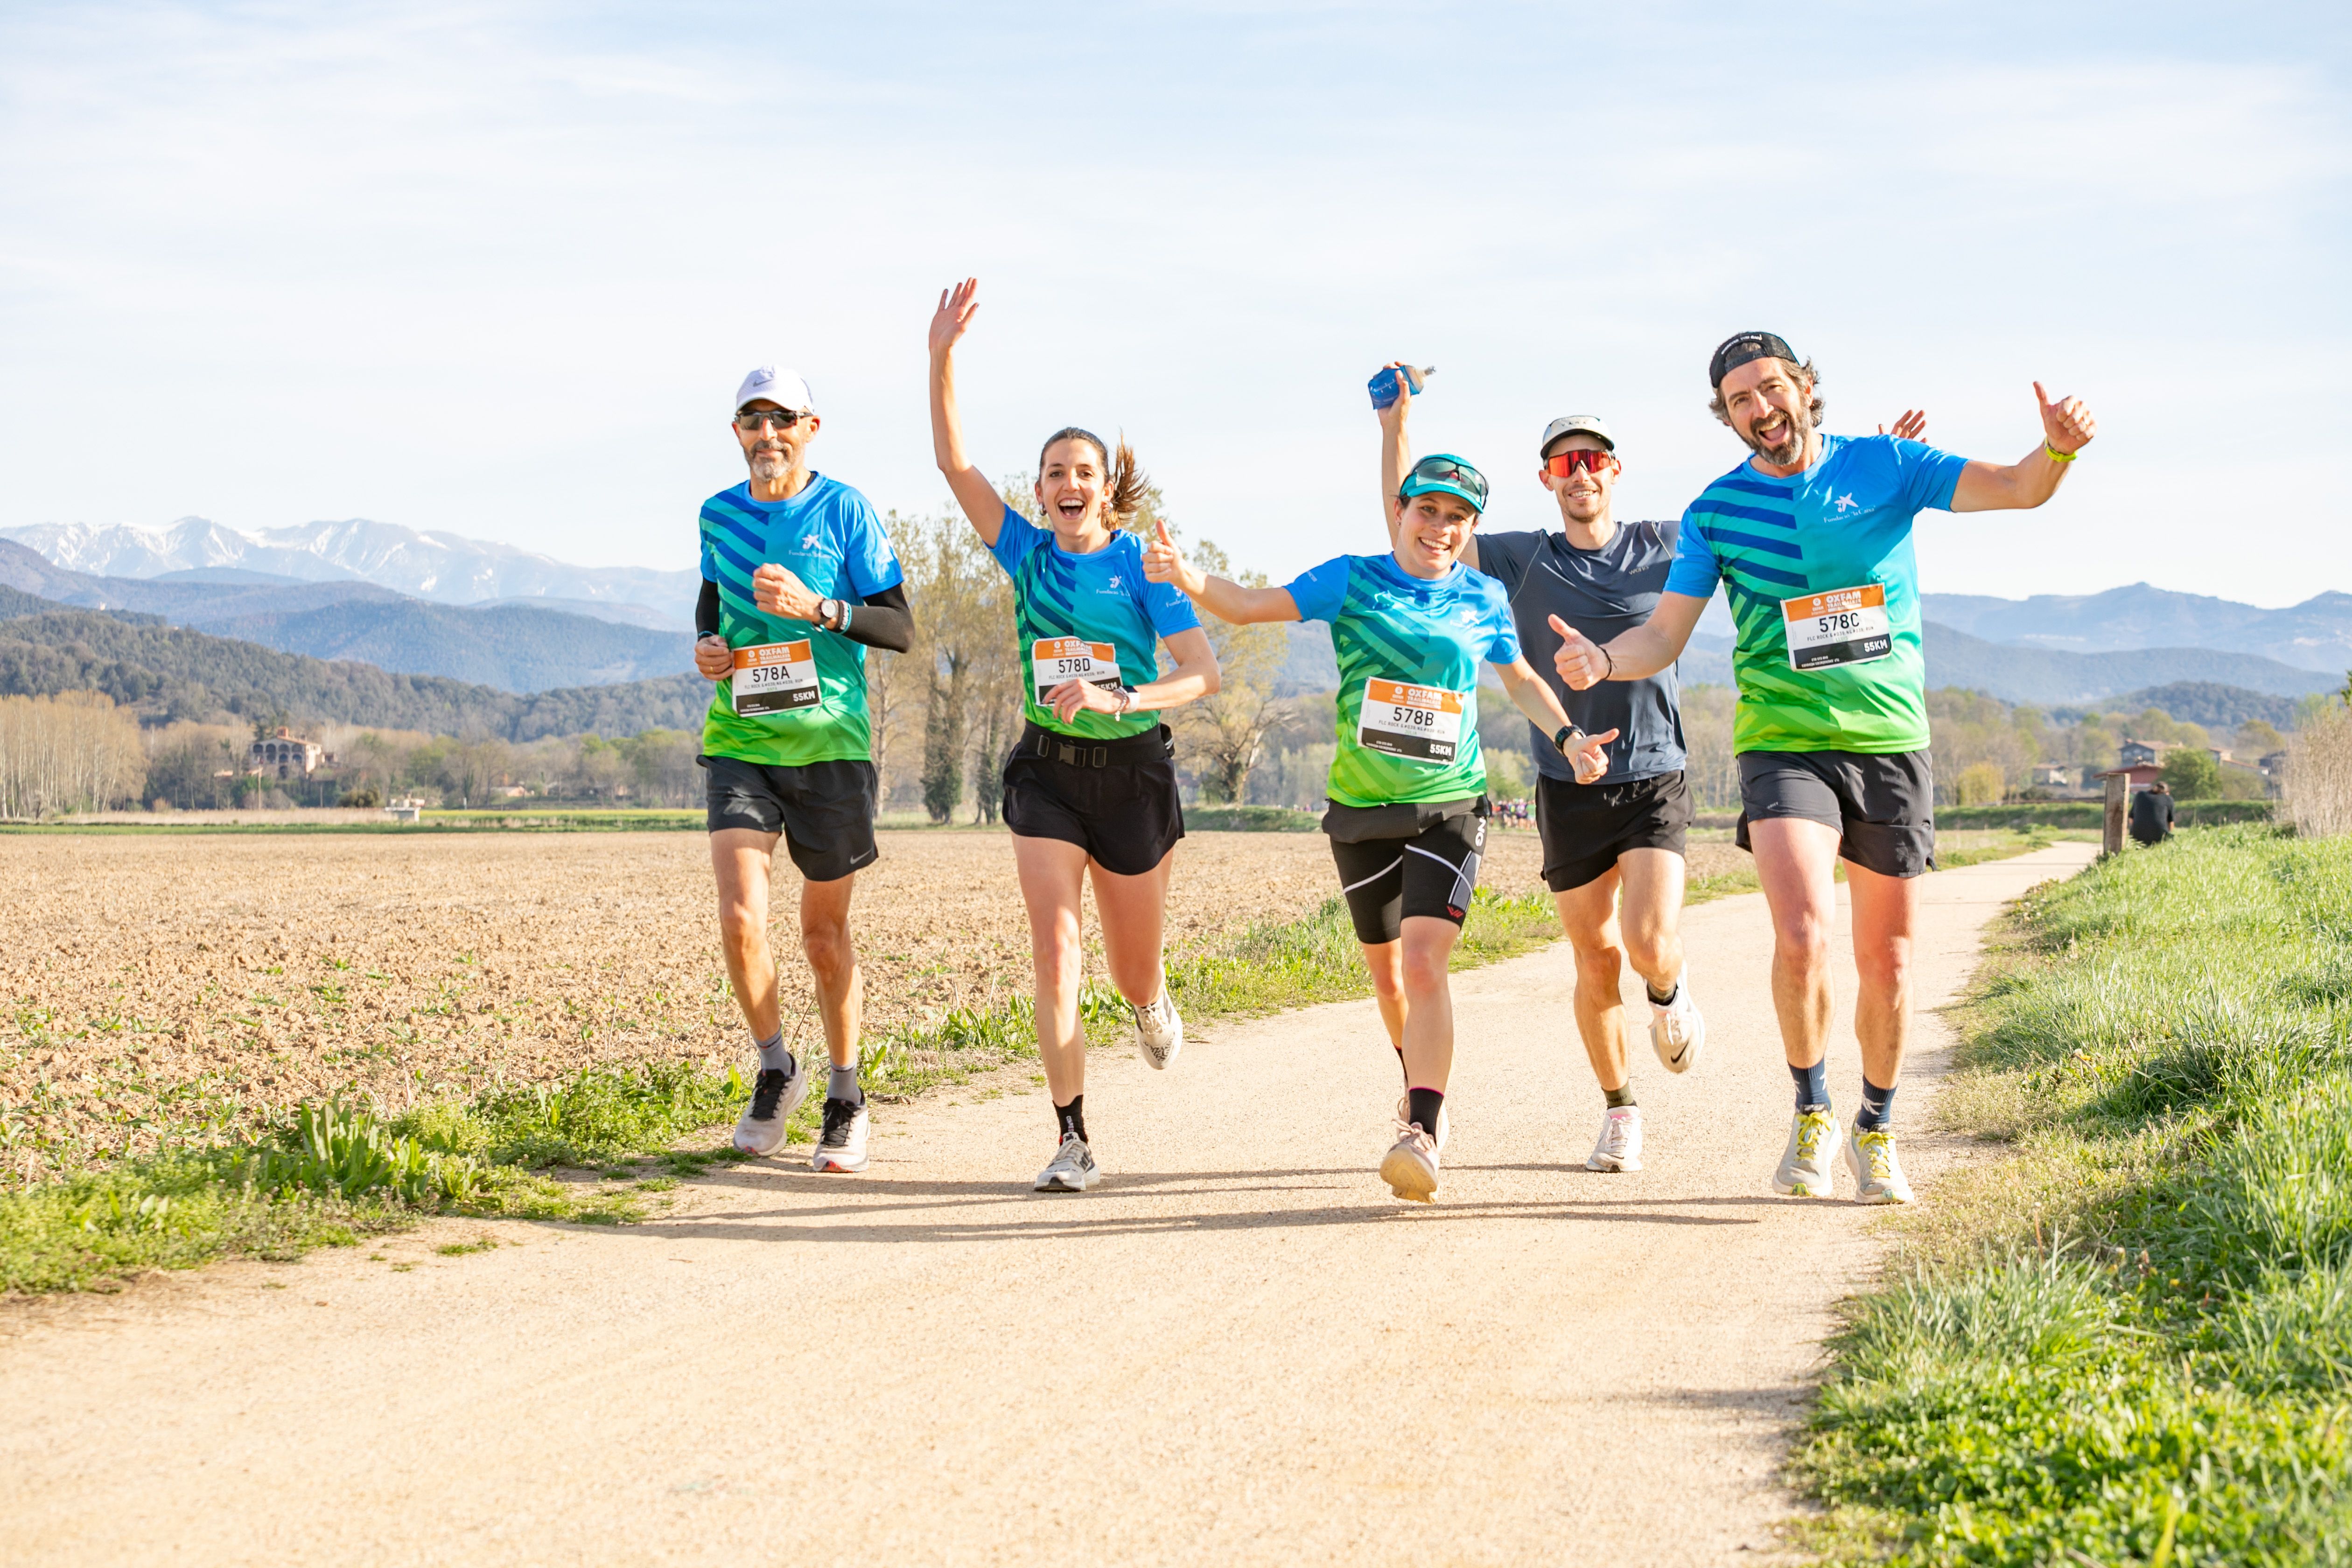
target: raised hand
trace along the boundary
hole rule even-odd
[[[762,613],[780,617],[814,622],[820,600],[793,571],[780,564],[772,563],[761,565],[752,575],[756,605]]]
[[[2047,444],[2055,451],[2070,455],[2078,451],[2095,437],[2097,426],[2086,405],[2080,398],[2069,397],[2053,403],[2038,380],[2033,385]]]
[[[704,679],[715,681],[729,677],[732,668],[732,649],[724,638],[714,633],[702,635],[694,646],[694,658],[697,670]]]
[[[1189,595],[1198,595],[1205,580],[1202,574],[1190,567],[1170,533],[1165,521],[1156,519],[1154,542],[1146,547],[1143,557],[1143,569],[1148,581],[1172,584]]]
[[[1555,668],[1560,679],[1570,689],[1584,690],[1606,679],[1610,671],[1610,659],[1604,652],[1555,614],[1549,617],[1549,626],[1562,637],[1562,645],[1555,656]]]
[[[1917,440],[1927,428],[1927,417],[1924,411],[1906,409],[1897,419],[1891,432],[1898,439]],[[1877,428],[1879,435],[1890,434],[1889,428],[1882,424]]]
[[[976,278],[968,278],[950,289],[943,290],[929,328],[929,343],[930,353],[935,356],[950,351],[966,331],[978,309]]]
[[[1407,423],[1412,399],[1407,383],[1399,386],[1399,395],[1388,407],[1374,410],[1383,428],[1401,428]],[[1382,368],[1399,371],[1401,381],[1405,368],[1404,362],[1391,360]]]
[[[1581,746],[1564,753],[1570,762],[1577,784],[1589,784],[1602,777],[1608,771],[1607,744],[1618,737],[1621,731],[1615,727],[1600,734],[1585,736]]]

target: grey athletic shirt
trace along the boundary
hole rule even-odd
[[[1675,554],[1678,522],[1622,522],[1606,546],[1595,552],[1576,548],[1557,530],[1477,534],[1478,567],[1504,584],[1525,656],[1560,700],[1570,718],[1590,733],[1618,728],[1622,734],[1608,746],[1610,769],[1597,784],[1619,784],[1681,771],[1686,761],[1675,668],[1636,682],[1603,681],[1583,693],[1566,689],[1552,662],[1561,641],[1547,619],[1554,615],[1598,644],[1646,621],[1655,608]],[[1534,760],[1544,777],[1572,782],[1573,771],[1545,734],[1532,725]]]

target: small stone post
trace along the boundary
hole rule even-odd
[[[2123,849],[2129,777],[2126,771],[2116,770],[2105,773],[2105,812],[2102,846],[2102,855],[2116,855]]]

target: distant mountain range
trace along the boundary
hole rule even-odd
[[[2144,583],[2086,595],[2038,595],[2021,601],[1978,595],[1923,594],[1923,618],[1990,643],[2085,654],[2166,648],[2204,648],[2254,655],[2294,668],[2328,673],[2339,682],[2352,664],[2352,594],[2326,591],[2286,609],[2266,609],[2233,601],[2156,588]]]
[[[19,542],[0,539],[0,584],[58,605],[149,614],[176,625],[324,659],[358,659],[394,672],[442,677],[521,692],[632,681],[679,674],[691,668],[691,633],[622,623],[608,613],[617,608],[637,620],[658,618],[637,605],[601,606],[607,614],[570,613],[582,601],[522,598],[467,606],[429,603],[369,582],[347,579],[306,582],[242,568],[186,568],[150,578],[93,575],[57,566]]]
[[[504,544],[358,519],[246,531],[188,516],[158,531],[130,525],[45,524],[0,529],[0,538],[26,546],[55,566],[98,577],[147,579],[200,572],[215,582],[223,572],[243,571],[305,583],[369,582],[407,595],[443,604],[469,605],[520,599],[572,601],[566,607],[644,624],[690,630],[698,572],[577,566]]]

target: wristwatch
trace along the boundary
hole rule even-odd
[[[840,618],[843,607],[842,601],[828,597],[820,599],[817,605],[817,625],[832,630]]]
[[[1578,736],[1586,733],[1574,724],[1569,724],[1560,728],[1552,738],[1556,749],[1563,755],[1568,754],[1568,741],[1572,736]]]

